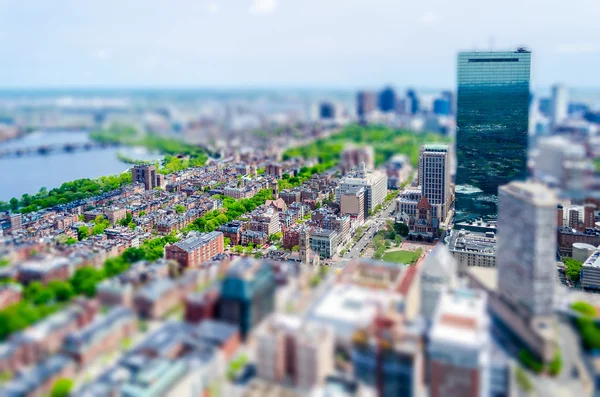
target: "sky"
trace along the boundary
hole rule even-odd
[[[291,87],[368,88],[391,84],[403,87],[451,88],[455,85],[456,53],[460,50],[512,49],[524,45],[533,51],[532,86],[542,87],[560,82],[572,87],[600,87],[600,1],[592,0],[320,0],[0,0],[0,88],[141,87]]]

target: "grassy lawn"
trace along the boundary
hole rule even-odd
[[[382,260],[388,262],[392,262],[406,264],[413,264],[418,259],[421,254],[421,250],[420,249],[416,251],[409,251],[403,250],[391,252],[388,252],[383,255]]]

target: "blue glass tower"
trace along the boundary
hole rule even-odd
[[[482,217],[488,220],[496,219],[498,187],[514,180],[525,179],[527,172],[528,123],[530,68],[531,52],[524,49],[509,52],[461,52],[458,56],[458,69],[456,153],[457,162],[455,199],[456,219],[462,220]]]

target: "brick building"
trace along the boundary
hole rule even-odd
[[[174,244],[167,245],[165,248],[165,258],[175,260],[184,268],[197,268],[200,264],[209,260],[216,255],[224,251],[224,236],[222,232],[216,231],[202,234],[194,231],[188,234],[187,238]]]

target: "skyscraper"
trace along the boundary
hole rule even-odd
[[[360,91],[357,95],[357,113],[358,117],[362,119],[370,113],[376,109],[376,97],[374,93],[365,91]]]
[[[552,124],[554,127],[566,119],[568,115],[568,95],[566,87],[562,85],[554,85],[552,88],[552,106],[551,110]]]
[[[406,93],[409,102],[409,106],[408,107],[411,114],[415,114],[419,112],[420,108],[420,102],[417,94],[415,90],[411,89],[408,89]]]
[[[397,98],[395,91],[392,87],[385,87],[379,94],[379,109],[383,112],[388,112],[396,110]]]
[[[419,167],[419,184],[422,188],[422,195],[426,197],[429,203],[435,207],[439,206],[439,210],[434,210],[433,216],[438,218],[443,222],[449,209],[451,199],[450,184],[449,146],[445,144],[427,144],[422,146],[420,150]]]
[[[497,248],[498,288],[500,294],[528,317],[552,315],[554,290],[556,243],[556,215],[557,199],[553,191],[542,184],[529,182],[514,182],[499,188],[498,244]]]
[[[525,179],[527,171],[527,144],[530,68],[531,52],[521,48],[515,51],[501,52],[461,52],[458,56],[458,78],[456,156],[457,160],[456,183],[456,219],[483,217],[491,220],[496,217],[497,195],[499,186],[515,180]]]

